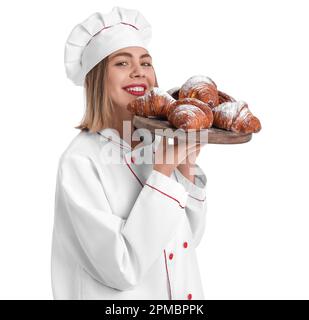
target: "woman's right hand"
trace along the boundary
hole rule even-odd
[[[183,140],[176,137],[174,139],[174,144],[169,144],[167,139],[164,135],[161,140],[155,153],[154,167],[152,168],[157,171],[158,171],[167,176],[170,177],[172,173],[179,164],[182,163],[193,154],[193,158],[199,152],[201,145],[195,142]]]

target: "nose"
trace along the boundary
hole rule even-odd
[[[142,67],[139,63],[135,63],[137,64],[133,64],[133,65],[130,75],[131,78],[138,77],[145,77],[145,75],[144,71]]]

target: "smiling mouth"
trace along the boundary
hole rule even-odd
[[[136,96],[143,96],[145,94],[146,90],[144,87],[132,87],[130,88],[126,88],[124,89],[128,94]]]

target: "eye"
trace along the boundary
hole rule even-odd
[[[119,66],[123,66],[124,63],[128,63],[125,61],[123,61],[116,64],[117,67],[119,64]]]
[[[117,63],[114,65],[119,66],[125,66],[126,63],[127,65],[127,62],[126,61],[122,61]],[[141,64],[144,65],[147,67],[152,67],[152,64],[147,62],[145,62],[143,63]]]
[[[142,63],[145,64],[149,67],[153,66],[152,65],[151,63],[144,62],[146,63]]]

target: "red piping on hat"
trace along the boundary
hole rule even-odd
[[[133,27],[137,30],[139,30],[137,27],[128,23],[120,22],[123,24],[128,25]]]
[[[113,26],[108,26],[103,28],[93,35],[94,36],[95,36],[102,31],[111,27]],[[123,24],[128,25],[136,29],[137,30],[139,30],[137,27],[131,24],[122,22],[120,23]]]
[[[113,26],[108,26],[103,28],[93,35],[87,43],[86,45],[90,44],[89,43],[92,39],[92,37],[96,36],[98,34],[102,31],[106,29],[110,28]],[[121,22],[121,24],[129,25],[130,26],[136,29],[137,30],[139,30],[137,27],[128,23]]]
[[[107,29],[113,26],[108,26],[103,28],[93,35],[93,37],[97,35],[99,33],[105,29]],[[87,42],[89,43],[91,39]]]

